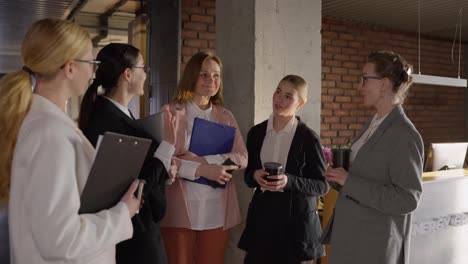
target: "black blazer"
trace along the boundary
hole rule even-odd
[[[247,137],[248,163],[245,173],[245,181],[248,186],[256,189],[250,204],[245,229],[237,246],[246,251],[253,263],[263,263],[267,261],[274,263],[298,263],[302,261],[318,258],[324,255],[324,248],[320,245],[319,240],[322,232],[319,218],[317,212],[317,197],[327,193],[329,187],[323,174],[326,169],[326,163],[319,138],[316,133],[297,117],[299,122],[289,150],[285,172],[288,178],[288,182],[283,192],[262,192],[253,177],[255,170],[262,169],[260,154],[267,128],[267,120],[253,127],[249,132]],[[264,256],[270,256],[269,261]]]
[[[166,257],[159,229],[159,223],[166,211],[165,182],[167,178],[167,172],[161,161],[153,157],[154,153],[159,145],[159,143],[153,139],[150,149],[148,152],[142,168],[138,177],[146,181],[143,194],[144,203],[138,214],[135,215],[132,219],[134,234],[132,238],[117,245],[117,263],[166,263]],[[92,144],[96,146],[98,137],[107,131],[119,133],[127,135],[152,139],[149,135],[145,133],[134,124],[134,120],[129,117],[111,102],[102,96],[98,96],[93,105],[89,123],[83,132]]]

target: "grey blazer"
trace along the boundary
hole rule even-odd
[[[384,264],[407,264],[409,260],[409,249],[411,221],[411,214],[417,207],[422,191],[423,142],[419,133],[405,114],[401,106],[397,105],[389,114],[374,133],[358,152],[349,171],[349,176],[339,195],[335,209],[334,221],[331,233],[329,264],[355,263]],[[359,136],[368,128],[368,123]]]

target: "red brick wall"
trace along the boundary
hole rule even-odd
[[[392,50],[402,55],[410,64],[414,65],[415,72],[418,72],[418,46],[417,33],[408,33],[381,27],[326,17],[322,24],[322,91],[321,136],[323,145],[345,144],[351,141],[366,122],[371,118],[375,111],[361,106],[362,98],[356,90],[361,70],[370,52],[378,50]],[[465,93],[464,88],[433,86],[429,85],[413,85],[410,89],[404,107],[409,117],[420,132],[426,145],[432,142],[449,142],[464,141],[464,124],[465,116],[464,111]],[[422,74],[457,77],[458,69],[458,47],[456,44],[455,65],[451,61],[451,53],[452,41],[423,38],[421,42],[421,70]],[[461,73],[463,79],[465,71],[462,66]]]
[[[362,99],[356,89],[361,70],[370,52],[378,50],[392,50],[400,54],[418,70],[418,47],[417,34],[404,32],[387,28],[326,17],[322,24],[322,111],[321,136],[323,145],[344,144],[350,142],[373,114],[374,110],[361,107]],[[464,141],[464,122],[465,118],[464,109],[464,88],[441,87],[426,85],[412,85],[404,105],[408,115],[422,135],[426,145],[432,142]],[[216,0],[182,0],[182,25],[181,72],[192,55],[201,50],[215,50],[216,31],[215,24]],[[451,53],[452,41],[422,38],[421,43],[421,70],[423,74],[457,77],[457,52],[455,52],[455,65],[451,61]],[[465,77],[462,60],[461,78]]]
[[[181,16],[182,22],[181,36],[182,40],[181,55],[181,73],[191,56],[200,51],[207,50],[215,50],[216,29],[215,28],[215,18],[216,10],[215,12],[216,0],[182,0],[182,12]]]

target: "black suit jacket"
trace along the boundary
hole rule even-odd
[[[118,244],[117,247],[117,263],[165,263],[165,253],[159,230],[159,223],[166,211],[165,182],[167,178],[167,172],[161,161],[153,157],[154,153],[160,144],[153,139],[136,126],[133,119],[129,117],[111,102],[102,96],[98,96],[92,107],[92,111],[89,123],[87,127],[83,132],[92,144],[96,146],[98,137],[107,131],[119,133],[127,135],[152,139],[152,143],[138,177],[146,181],[143,194],[144,203],[138,214],[135,215],[132,219],[134,230],[134,235],[131,239]]]
[[[326,163],[317,134],[297,118],[299,122],[289,150],[285,172],[288,178],[288,182],[283,192],[262,192],[253,177],[255,171],[262,168],[260,154],[267,128],[267,120],[253,127],[249,132],[247,137],[248,163],[245,173],[245,181],[248,186],[256,189],[250,205],[246,222],[246,227],[239,242],[238,246],[247,252],[253,263],[297,263],[301,261],[320,257],[324,255],[324,248],[318,243],[322,232],[317,210],[317,197],[326,193],[329,188],[323,174],[326,169]],[[270,256],[266,260],[264,256]]]

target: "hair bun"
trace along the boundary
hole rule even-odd
[[[402,82],[408,82],[412,73],[412,66],[411,64],[407,64],[405,65],[404,65],[403,69],[400,75]]]

